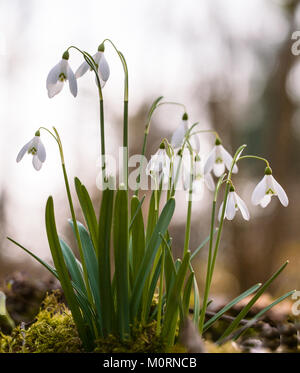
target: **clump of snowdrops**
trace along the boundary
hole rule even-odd
[[[46,84],[49,98],[54,98],[68,82],[71,95],[77,96],[78,79],[88,72],[94,72],[99,99],[100,117],[100,128],[101,172],[97,187],[102,190],[101,208],[99,214],[95,210],[86,187],[78,178],[74,179],[78,199],[85,219],[85,223],[77,221],[64,158],[62,141],[56,128],[49,129],[45,127],[38,128],[34,136],[18,153],[17,163],[28,153],[32,155],[32,162],[35,169],[40,170],[46,159],[46,151],[41,139],[41,132],[49,134],[57,142],[71,216],[69,221],[78,247],[73,249],[59,236],[55,220],[53,197],[49,196],[46,206],[45,221],[48,240],[54,266],[47,263],[13,239],[9,239],[32,256],[52,273],[60,282],[84,348],[90,352],[95,346],[95,340],[113,335],[122,340],[129,339],[134,326],[156,322],[156,336],[161,338],[169,347],[176,343],[177,333],[193,304],[193,320],[201,336],[206,331],[226,312],[238,302],[252,294],[252,298],[221,336],[220,342],[239,336],[246,328],[239,329],[240,321],[245,318],[253,305],[286,266],[286,261],[265,284],[255,284],[230,302],[214,316],[207,320],[206,314],[211,286],[225,219],[232,220],[239,211],[246,222],[251,218],[246,204],[240,196],[233,177],[238,171],[238,166],[246,160],[250,160],[264,163],[262,178],[253,191],[250,202],[264,208],[271,202],[272,197],[278,197],[283,206],[288,206],[288,198],[284,190],[273,176],[268,160],[255,155],[241,155],[247,145],[240,146],[232,156],[226,150],[218,133],[210,129],[201,128],[198,122],[190,124],[185,106],[179,103],[164,101],[162,96],[156,99],[150,108],[145,128],[142,150],[139,156],[139,167],[129,175],[128,144],[128,68],[124,56],[110,39],[104,39],[94,56],[72,45],[64,52],[60,61],[49,72]],[[116,176],[108,172],[103,97],[103,89],[109,79],[110,69],[104,53],[107,43],[115,50],[124,72],[123,135],[122,153],[123,157],[123,170],[117,187]],[[145,158],[145,154],[152,116],[161,105],[177,106],[182,109],[178,127],[170,140],[162,139],[160,146],[149,162]],[[198,248],[190,253],[190,237],[193,201],[201,199],[205,188],[210,189],[212,202],[210,231]],[[169,233],[169,226],[174,213],[176,192],[183,189],[187,193],[187,211],[184,246],[181,257],[175,258],[172,251],[172,240]],[[199,290],[195,274],[195,259],[200,250],[208,249],[205,288]],[[200,136],[211,136],[216,144],[206,157],[200,156]],[[147,189],[149,176],[151,181],[151,197],[146,220],[143,218],[142,209],[145,197],[140,198],[141,191]],[[83,62],[74,73],[69,63],[70,51],[82,54]],[[293,293],[288,292],[252,318],[246,326],[250,326],[269,309]],[[220,201],[219,191],[224,188],[224,199]],[[73,253],[78,250],[79,260]]]

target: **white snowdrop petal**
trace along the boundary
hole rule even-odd
[[[98,64],[98,71],[99,75],[104,82],[105,82],[109,79],[110,73],[110,69],[106,59],[103,53],[102,54],[100,60]]]
[[[69,87],[72,94],[75,98],[77,96],[77,92],[78,90],[77,85],[77,81],[74,73],[68,64],[67,69],[67,78],[69,82]]]
[[[223,162],[221,163],[214,163],[213,167],[213,171],[216,177],[220,177],[225,171],[225,166]]]
[[[37,155],[39,159],[41,162],[45,162],[46,158],[46,151],[44,146],[41,140],[40,139],[37,150]]]
[[[200,200],[203,196],[204,189],[204,185],[203,180],[195,180],[193,183],[193,189],[192,187],[193,193],[197,194],[196,195],[198,200]]]
[[[270,202],[271,200],[271,195],[269,195],[265,194],[263,198],[261,199],[260,203],[261,207],[265,208]]]
[[[38,171],[40,170],[42,166],[42,162],[39,160],[37,155],[34,155],[32,161],[32,163],[35,169]]]
[[[54,84],[52,84],[47,87],[48,89],[48,97],[51,98],[55,96],[56,94],[60,93],[63,88],[64,84],[64,82],[60,81],[58,81]]]
[[[228,197],[226,209],[226,218],[229,220],[233,220],[234,216],[235,218],[236,210],[236,205],[234,196],[234,192],[230,192]]]
[[[289,201],[286,193],[280,184],[276,181],[274,177],[273,178],[273,182],[275,190],[276,193],[281,203],[284,207],[288,206]]]
[[[23,146],[17,156],[16,161],[16,162],[20,162],[24,156],[25,154],[28,150],[32,142],[32,141],[31,139],[28,143]]]
[[[250,218],[250,214],[246,205],[244,201],[235,193],[236,202],[241,213],[244,219],[248,221]]]
[[[171,144],[173,148],[177,148],[180,147],[183,141],[186,131],[185,126],[184,128],[184,123],[181,123],[177,128],[173,134],[171,140]]]
[[[84,61],[78,68],[75,73],[75,77],[78,78],[82,76],[88,71],[90,67],[86,61]]]
[[[257,184],[253,192],[251,197],[251,201],[253,205],[257,205],[261,203],[261,201],[264,197],[266,193],[266,174],[261,181]]]
[[[204,180],[207,187],[210,191],[214,191],[215,189],[215,184],[212,176],[211,173],[206,173],[208,174],[204,175]]]
[[[220,152],[223,160],[227,169],[230,170],[232,164],[233,158],[227,150],[221,145],[219,145],[220,147]],[[237,173],[238,172],[238,168],[236,164],[235,164],[233,168],[233,173]]]
[[[57,81],[61,72],[61,64],[60,62],[52,68],[49,73],[47,77],[46,84],[47,90],[48,88],[48,86],[51,85],[55,84]]]
[[[213,168],[213,167],[215,160],[215,151],[216,151],[215,147],[214,147],[209,154],[206,160],[204,167],[204,174],[209,173]]]

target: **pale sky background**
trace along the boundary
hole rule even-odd
[[[205,105],[208,94],[206,82],[225,74],[233,88],[235,105],[239,106],[241,115],[244,107],[251,99],[251,77],[254,71],[256,78],[264,74],[262,67],[248,48],[253,43],[263,43],[263,47],[270,50],[286,36],[288,26],[279,9],[280,1],[248,0],[239,1],[233,0],[142,0],[112,0],[108,1],[94,0],[0,0],[0,119],[1,136],[0,141],[1,156],[0,163],[0,189],[6,190],[8,199],[7,214],[7,234],[45,258],[50,257],[44,225],[44,211],[47,197],[53,194],[55,205],[60,206],[66,202],[57,148],[52,138],[44,133],[42,138],[47,150],[47,159],[41,171],[36,172],[31,165],[31,157],[26,156],[19,165],[14,160],[20,148],[31,139],[39,126],[56,126],[62,136],[70,182],[77,176],[88,185],[94,185],[97,172],[96,165],[99,147],[99,131],[97,94],[93,75],[87,74],[78,81],[78,97],[74,99],[66,85],[61,93],[50,100],[47,95],[45,84],[48,72],[60,59],[63,52],[69,45],[75,45],[93,54],[104,38],[110,38],[125,55],[129,69],[130,101],[130,114],[134,114],[138,107],[147,100],[149,107],[154,98],[162,95],[168,100],[184,102],[187,106],[192,122],[200,120],[206,128],[211,125],[205,111]],[[108,150],[112,151],[117,145],[114,131],[123,131],[115,123],[112,129],[112,123],[122,112],[123,75],[119,60],[108,43],[105,54],[111,68],[111,76],[104,90],[107,142]],[[234,38],[238,36],[241,45],[233,61],[229,57],[223,42],[223,37]],[[178,124],[172,112],[169,117],[163,110],[162,121],[171,134]],[[195,81],[204,86],[201,102],[194,100],[192,88]],[[22,259],[25,255],[8,242],[6,255]],[[72,50],[70,57],[70,63],[74,71],[82,61],[81,55]],[[203,144],[203,151],[207,151],[212,145],[212,141]],[[58,225],[62,224],[65,217],[58,217]]]

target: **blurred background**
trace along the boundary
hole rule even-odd
[[[47,150],[47,159],[41,171],[35,172],[28,156],[18,164],[14,161],[20,148],[31,139],[39,126],[56,126],[62,138],[70,181],[77,175],[93,196],[98,207],[101,193],[96,189],[97,165],[99,150],[99,128],[97,92],[92,74],[87,74],[78,80],[79,94],[75,100],[67,87],[51,100],[47,97],[46,78],[49,70],[57,63],[68,46],[75,45],[93,54],[104,38],[111,38],[126,57],[129,69],[130,97],[129,101],[130,115],[129,133],[131,154],[140,153],[147,112],[155,98],[162,95],[169,101],[179,101],[186,105],[191,122],[199,121],[201,128],[213,128],[218,131],[226,148],[233,153],[240,144],[248,144],[246,153],[259,155],[270,160],[274,176],[286,190],[291,204],[285,209],[275,197],[266,209],[250,206],[251,193],[257,182],[262,178],[265,166],[261,161],[247,160],[240,164],[240,173],[233,178],[239,194],[249,206],[251,217],[249,222],[242,221],[240,215],[232,222],[226,222],[212,291],[226,297],[233,296],[257,282],[263,282],[288,258],[291,263],[271,289],[273,296],[292,289],[300,289],[299,181],[300,111],[300,58],[292,54],[292,33],[300,28],[300,2],[293,0],[206,0],[170,1],[147,0],[141,1],[103,0],[0,0],[0,153],[0,282],[16,270],[20,270],[33,278],[41,278],[46,275],[33,259],[5,239],[10,236],[49,262],[51,258],[44,225],[44,210],[47,197],[51,194],[54,198],[59,231],[71,243],[71,238],[67,220],[69,213],[57,148],[52,138],[44,132],[43,141]],[[123,76],[120,61],[108,43],[105,54],[111,68],[111,76],[104,89],[104,95],[108,154],[115,154],[121,144]],[[149,138],[147,157],[154,153],[163,137],[169,138],[180,122],[182,111],[179,107],[161,107],[154,116]],[[208,234],[212,194],[207,192],[203,200],[194,203],[191,248],[195,249]],[[186,204],[184,195],[179,195],[171,232],[175,257],[181,256],[184,239]],[[199,284],[204,280],[207,250],[203,249],[196,265]],[[201,152],[205,155],[212,147],[215,139],[210,135],[204,135],[201,141]],[[71,67],[75,70],[83,60],[79,54],[72,50],[70,58]]]

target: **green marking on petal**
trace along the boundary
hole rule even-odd
[[[273,195],[276,193],[270,188],[266,191],[266,195],[270,195],[268,194]]]
[[[62,82],[66,80],[66,76],[63,74],[65,73],[61,73],[59,76],[59,80]]]

